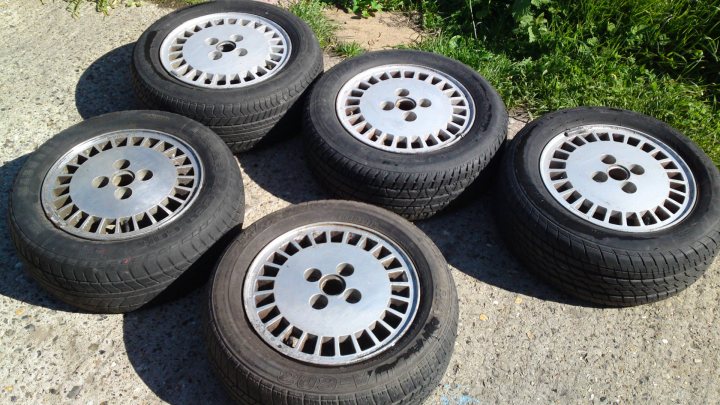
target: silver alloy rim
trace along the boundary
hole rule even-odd
[[[76,146],[62,157],[50,168],[43,181],[41,197],[43,207],[48,218],[60,229],[70,234],[92,240],[117,240],[130,238],[150,232],[175,220],[193,203],[201,187],[202,166],[194,150],[183,141],[169,134],[152,130],[124,130],[101,135],[88,140]]]
[[[415,267],[405,252],[387,237],[364,227],[341,223],[317,223],[293,230],[273,240],[260,252],[251,265],[245,279],[243,292],[245,311],[252,325],[261,338],[272,348],[289,357],[309,363],[323,365],[340,365],[353,363],[373,357],[393,346],[406,332],[414,320],[420,294]]]
[[[236,88],[250,86],[269,79],[284,67],[291,53],[291,43],[287,33],[276,23],[266,18],[246,13],[218,13],[200,17],[187,21],[175,29],[164,39],[160,49],[160,60],[165,69],[181,81],[195,86],[209,88]]]
[[[574,128],[556,136],[544,147],[540,160],[540,171],[544,184],[555,200],[575,215],[591,223],[610,229],[627,232],[652,232],[671,227],[687,216],[694,206],[696,199],[696,184],[693,174],[682,158],[668,146],[649,135],[626,127],[607,125],[588,125]]]
[[[414,65],[397,64],[380,66],[362,72],[348,81],[339,92],[336,101],[336,112],[342,124],[351,135],[362,142],[379,149],[391,152],[409,154],[425,153],[448,147],[462,138],[471,127],[474,120],[475,109],[473,101],[467,90],[454,78],[431,68]]]

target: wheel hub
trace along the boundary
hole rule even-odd
[[[283,68],[287,61],[291,51],[291,44],[287,33],[276,23],[260,16],[242,13],[219,13],[196,18],[181,25],[171,32],[162,43],[160,59],[165,69],[180,80],[195,86],[213,88],[234,88],[248,86],[267,80]]]
[[[419,296],[417,276],[412,264],[404,253],[392,242],[383,236],[364,228],[343,224],[316,224],[293,231],[274,240],[256,258],[249,270],[244,287],[245,310],[257,333],[273,348],[290,357],[315,364],[347,364],[371,357],[383,351],[404,334],[414,317]]]
[[[336,111],[341,122],[353,137],[376,148],[392,152],[413,154],[429,152],[447,147],[463,137],[472,125],[474,117],[474,105],[468,92],[458,81],[448,75],[429,68],[411,65],[386,65],[367,70],[350,79],[339,92],[336,104]]]
[[[684,218],[694,206],[696,195],[696,185],[692,173],[682,158],[665,144],[650,136],[628,128],[604,125],[592,125],[572,129],[556,136],[544,148],[540,162],[540,171],[546,187],[557,201],[576,215],[588,221],[606,228],[630,232],[643,232],[654,231],[671,226]]]

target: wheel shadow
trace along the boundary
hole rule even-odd
[[[27,158],[27,154],[5,163],[0,167],[0,201],[4,202],[0,206],[0,295],[8,297],[31,305],[44,307],[49,309],[66,312],[78,312],[70,306],[56,299],[46,292],[28,275],[20,258],[17,254],[11,238],[7,219],[9,198],[12,188],[12,184],[18,172]]]
[[[75,95],[75,101],[77,110],[84,120],[99,115],[116,111],[133,110],[147,108],[135,97],[131,83],[131,73],[130,69],[134,44],[130,43],[116,48],[102,56],[90,65],[82,74],[76,86]]]
[[[321,199],[336,198],[316,181],[307,164],[303,144],[304,140],[299,127],[295,133],[290,129],[281,137],[277,137],[248,152],[240,154],[237,157],[245,174],[262,188],[274,196],[294,204]]]
[[[462,196],[463,201],[433,217],[416,223],[436,244],[452,267],[480,281],[508,291],[544,300],[576,306],[594,306],[555,289],[545,281],[530,272],[520,263],[507,246],[508,241],[503,240],[498,230],[498,222],[492,204],[494,203],[491,193],[502,191],[496,188],[487,186],[470,189],[472,195],[466,194]]]
[[[205,290],[201,288],[180,299],[161,305],[125,314],[123,320],[123,339],[128,358],[136,373],[151,390],[162,400],[171,404],[198,404],[202,403],[221,404],[228,404],[232,403],[213,373],[207,356],[202,320],[204,309]]]

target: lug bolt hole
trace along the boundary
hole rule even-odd
[[[153,172],[149,170],[145,169],[141,169],[143,170],[139,170],[136,174],[136,177],[142,181],[146,181],[152,178],[153,176]]]
[[[235,35],[230,36],[230,40],[234,41],[235,42],[239,42],[243,40],[244,39],[243,36],[242,36],[238,34],[233,34]]]
[[[360,301],[362,297],[361,293],[358,290],[354,289],[348,289],[345,294],[345,301],[351,304],[354,304]]]
[[[421,99],[419,102],[419,106],[422,107],[426,108],[431,106],[432,104],[430,100],[426,99]]]
[[[133,173],[129,171],[122,171],[114,175],[112,179],[112,183],[116,186],[120,187],[124,187],[129,185],[133,182],[135,177]]]
[[[386,111],[389,111],[393,109],[394,107],[394,103],[388,101],[381,104],[381,108]]]
[[[235,50],[236,46],[235,42],[229,41],[223,41],[216,46],[216,49],[221,52],[226,53]]]
[[[222,52],[218,51],[211,51],[208,56],[212,60],[217,60],[221,58],[222,58],[223,55]]]
[[[338,274],[344,277],[346,277],[351,276],[354,272],[354,268],[351,264],[347,263],[342,263],[337,266],[336,270]]]
[[[614,156],[610,155],[605,155],[602,159],[601,161],[604,163],[608,164],[612,164],[616,163],[616,160]]]
[[[608,171],[608,173],[609,177],[615,180],[619,181],[623,181],[627,180],[630,176],[630,174],[628,170],[623,167],[619,166],[612,166]]]
[[[239,48],[237,52],[238,56],[243,56],[247,55],[248,51],[246,49],[242,48]]]
[[[344,280],[340,277],[335,275],[331,275],[324,277],[320,284],[320,289],[325,293],[329,295],[339,295],[345,291],[345,284]]]
[[[116,189],[114,193],[115,198],[119,200],[124,200],[128,198],[132,195],[132,190],[129,188],[125,187],[121,187],[117,189]]]
[[[305,279],[309,282],[315,282],[319,280],[322,276],[322,275],[321,271],[315,268],[310,268],[305,271],[304,275]]]
[[[404,115],[404,120],[408,122],[412,122],[416,120],[417,119],[417,115],[413,112],[406,112]]]
[[[128,160],[123,159],[119,159],[114,162],[113,166],[118,170],[127,169],[125,168],[129,167],[130,163]]]
[[[643,167],[639,165],[632,165],[630,168],[630,172],[631,172],[636,175],[641,175],[645,173],[645,171]]]
[[[108,177],[103,176],[99,176],[94,179],[93,180],[91,184],[96,188],[102,188],[109,184],[109,180]]]
[[[321,294],[315,294],[317,295],[313,295],[310,299],[310,304],[314,309],[319,310],[323,309],[324,308],[328,305],[328,301],[327,297]]]
[[[597,172],[593,174],[592,179],[597,182],[601,183],[607,181],[608,179],[608,175],[602,172]]]
[[[416,102],[413,100],[409,98],[402,98],[396,102],[396,107],[400,109],[400,110],[407,111],[413,110],[416,106]]]
[[[205,42],[206,44],[211,46],[215,45],[220,41],[216,38],[209,38],[205,40]]]
[[[626,182],[622,187],[622,189],[625,193],[632,194],[636,192],[637,190],[637,188],[635,184],[631,182]]]
[[[396,90],[396,95],[400,96],[401,97],[407,97],[409,94],[409,90],[401,88],[400,88]]]

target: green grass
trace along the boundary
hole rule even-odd
[[[358,43],[353,41],[351,42],[341,42],[332,47],[332,52],[338,56],[346,58],[355,57],[367,51]]]

